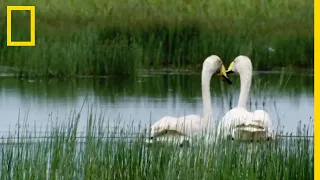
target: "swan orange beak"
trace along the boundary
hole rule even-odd
[[[224,81],[225,81],[229,84],[232,84],[231,80],[228,78],[225,67],[226,66],[222,65],[220,70],[220,74]]]

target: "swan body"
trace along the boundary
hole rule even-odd
[[[256,110],[253,112],[249,112],[246,107],[248,99],[251,84],[252,74],[252,67],[251,60],[246,56],[239,55],[241,56],[236,57],[234,61],[228,66],[227,74],[235,73],[239,74],[241,83],[240,88],[240,94],[238,103],[237,107],[233,108],[224,115],[218,126],[218,134],[225,138],[229,139],[252,140],[265,140],[274,139],[272,121],[269,115],[266,111],[262,110]]]
[[[217,55],[212,55],[207,57],[203,63],[201,78],[202,91],[203,109],[203,117],[196,115],[190,115],[179,117],[166,116],[162,118],[156,122],[151,126],[150,136],[146,142],[148,143],[152,143],[155,141],[160,142],[177,141],[180,145],[187,144],[191,143],[191,138],[200,133],[203,133],[204,130],[209,130],[212,126],[210,121],[212,114],[211,103],[210,86],[210,82],[212,75],[219,75],[229,84],[233,83],[228,79],[225,68],[222,61]]]

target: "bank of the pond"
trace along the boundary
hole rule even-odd
[[[274,0],[266,2],[252,0],[240,1],[202,1],[190,0],[164,1],[158,2],[149,0],[119,1],[105,1],[101,0],[91,1],[84,1],[80,3],[43,0],[21,1],[8,0],[0,3],[0,12],[2,12],[0,38],[0,42],[6,42],[5,17],[5,5],[36,5],[36,47],[8,47],[4,45],[0,47],[0,65],[13,67],[17,68],[16,73],[22,75],[67,76],[82,75],[135,74],[143,68],[156,68],[199,69],[205,57],[211,54],[217,54],[228,64],[235,57],[240,54],[248,55],[253,61],[254,68],[258,70],[269,70],[278,67],[301,68],[313,68],[313,0],[291,0]],[[29,40],[29,17],[27,13],[13,12],[12,21],[12,34],[13,40]]]

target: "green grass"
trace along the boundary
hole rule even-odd
[[[201,141],[188,148],[181,148],[174,145],[161,146],[146,146],[143,142],[141,135],[132,136],[132,131],[124,128],[113,129],[104,124],[104,117],[96,114],[92,111],[88,118],[86,132],[79,137],[77,126],[79,115],[75,111],[70,114],[69,122],[65,124],[54,124],[46,127],[45,136],[29,131],[25,121],[18,131],[5,138],[2,138],[0,159],[1,163],[0,174],[0,179],[129,179],[213,179],[245,179],[249,180],[262,179],[278,180],[276,179],[313,179],[314,166],[313,161],[313,144],[311,140],[306,138],[297,139],[290,138],[264,143],[246,143],[234,141],[217,141],[217,143],[205,144]]]
[[[0,49],[0,65],[14,67],[17,75],[64,76],[89,75],[124,75],[139,73],[140,69],[151,68],[157,68],[194,69],[200,66],[205,58],[211,54],[218,54],[227,64],[238,54],[248,55],[253,61],[254,69],[267,70],[280,67],[299,68],[313,68],[313,0],[272,0],[268,1],[252,0],[239,1],[209,0],[180,0],[174,1],[130,0],[113,1],[98,0],[84,1],[80,2],[73,0],[67,2],[43,0],[5,0],[0,3],[0,24],[2,28],[0,32],[0,42],[4,42]],[[6,47],[5,15],[7,5],[36,5],[36,47]],[[20,14],[20,18],[14,18],[12,22],[15,29],[12,33],[19,37],[26,37],[28,25],[28,15]],[[268,51],[270,46],[276,51]]]

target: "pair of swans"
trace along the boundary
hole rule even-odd
[[[203,110],[203,117],[196,115],[190,115],[179,117],[165,116],[151,126],[150,136],[147,140],[147,143],[153,143],[153,141],[168,141],[175,139],[180,143],[180,146],[190,143],[192,137],[200,133],[213,128],[214,127],[210,121],[212,117],[211,97],[210,90],[210,80],[213,75],[219,75],[223,80],[229,84],[233,84],[232,83],[226,74],[236,73],[239,74],[241,83],[239,100],[238,102],[238,106],[227,112],[219,123],[217,135],[227,139],[252,140],[273,139],[272,128],[272,122],[267,112],[259,110],[252,112],[247,111],[246,106],[249,94],[251,84],[252,72],[252,67],[251,60],[247,57],[242,55],[235,58],[233,62],[229,66],[227,72],[221,59],[217,55],[212,55],[207,57],[203,63],[201,79],[202,90]]]

